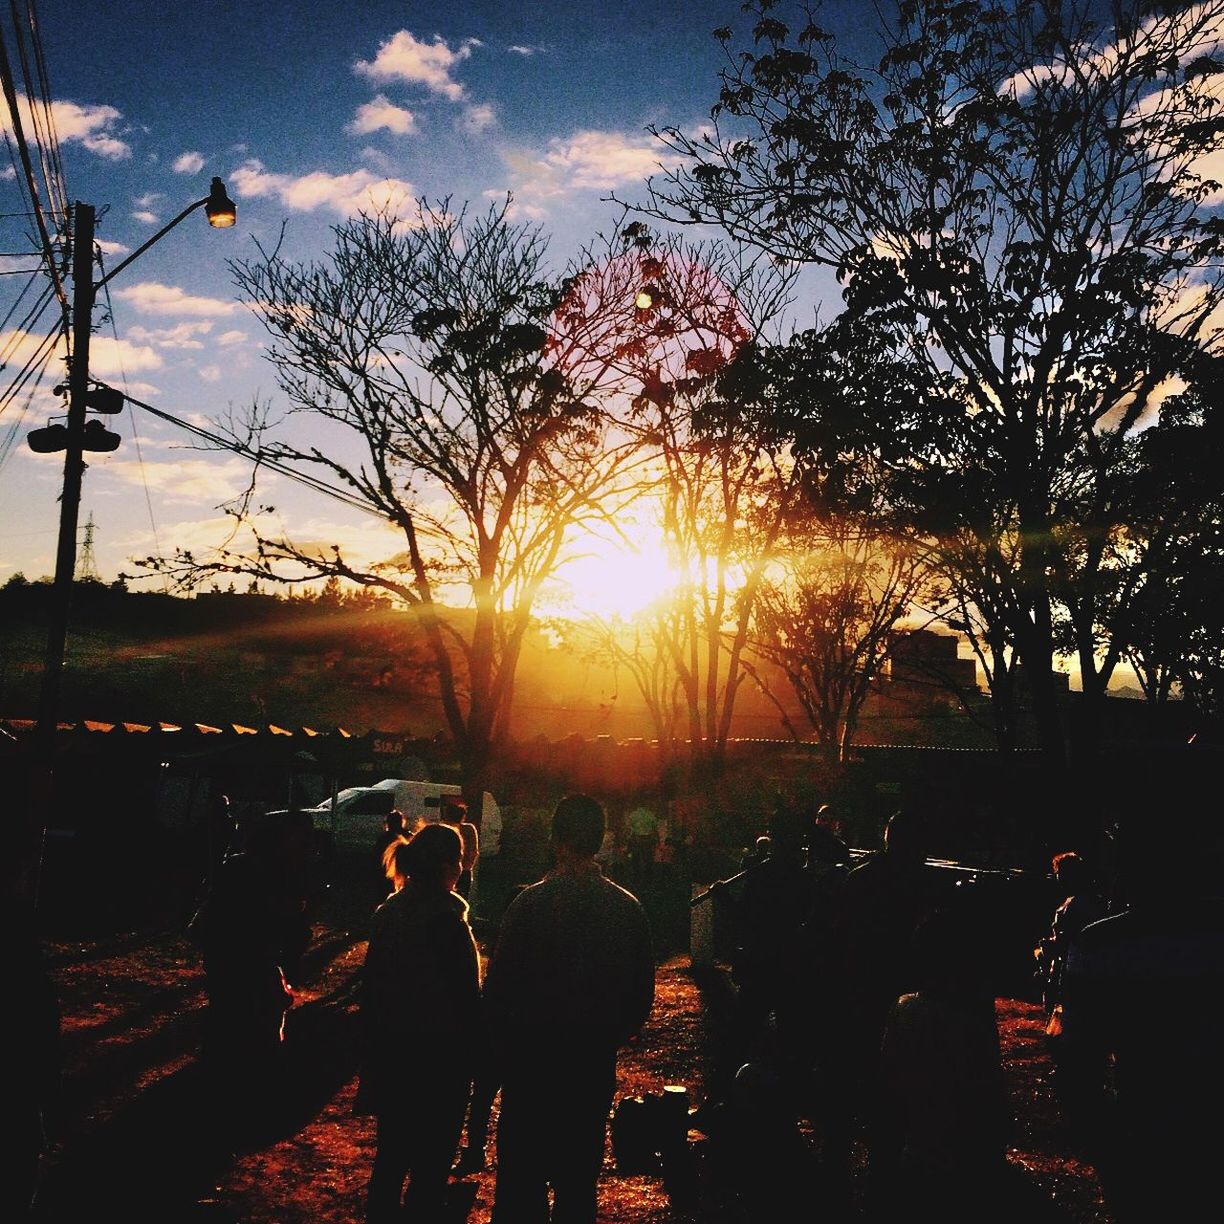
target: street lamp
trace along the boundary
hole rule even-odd
[[[96,282],[93,278],[95,207],[76,201],[73,216],[73,253],[72,348],[68,382],[69,402],[66,423],[31,432],[30,447],[39,452],[65,450],[65,460],[54,580],[38,718],[38,734],[45,764],[46,803],[50,802],[61,677],[76,558],[76,541],[85,451],[112,450],[119,444],[118,436],[104,429],[97,420],[87,422],[87,407],[106,414],[121,410],[122,400],[90,388],[89,353],[93,308],[100,289],[195,210],[203,208],[212,227],[229,228],[236,223],[236,209],[220,178],[213,177],[209,195],[191,203],[140,247]]]

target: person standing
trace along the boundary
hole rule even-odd
[[[363,974],[361,1012],[364,1046],[358,1103],[377,1117],[377,1148],[367,1192],[366,1221],[371,1224],[408,1219],[431,1223],[442,1216],[450,1167],[457,1148],[468,1101],[479,1040],[479,960],[467,917],[467,904],[454,890],[461,871],[462,844],[456,830],[442,823],[424,826],[412,839],[393,843],[394,873],[397,889],[375,913]]]
[[[460,836],[462,848],[461,874],[454,890],[465,899],[470,899],[474,881],[474,874],[479,857],[479,831],[477,825],[468,819],[467,805],[460,800],[443,800],[440,815],[441,822],[453,828]]]
[[[595,861],[607,824],[603,807],[588,795],[570,795],[558,802],[551,824],[555,866],[541,881],[524,889],[508,908],[488,971],[485,994],[487,1020],[498,1041],[503,1087],[498,1133],[498,1162],[493,1219],[499,1224],[592,1224],[596,1217],[597,1189],[613,1092],[618,1048],[641,1030],[653,1004],[654,964],[646,913],[636,898],[604,877]],[[554,1192],[550,1218],[548,1188]]]
[[[631,874],[633,887],[643,894],[650,889],[653,881],[653,866],[658,846],[658,821],[652,809],[643,802],[630,811],[626,821]]]
[[[1218,1195],[1218,1159],[1224,1132],[1218,1104],[1224,1095],[1224,1050],[1218,1034],[1224,1000],[1224,840],[1213,811],[1191,811],[1182,828],[1187,852],[1176,857],[1154,853],[1148,827],[1139,820],[1118,830],[1116,848],[1119,883],[1130,904],[1126,910],[1086,926],[1069,946],[1062,981],[1064,1047],[1061,1066],[1071,1070],[1083,1092],[1079,1123],[1101,1180],[1106,1204],[1119,1224],[1196,1219]]]
[[[926,868],[926,824],[921,812],[903,809],[890,816],[884,831],[884,848],[844,876],[825,924],[823,947],[829,994],[820,1015],[817,1043],[822,1055],[825,1104],[823,1161],[832,1196],[842,1201],[848,1193],[852,1139],[858,1125],[868,1124],[869,1161],[872,1144],[870,1123],[879,1072],[882,1037],[892,1008],[899,996],[914,990],[913,941],[918,926],[937,903],[935,887]]]

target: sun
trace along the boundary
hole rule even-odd
[[[592,536],[556,574],[556,582],[570,616],[630,620],[674,591],[683,577],[672,564],[661,538],[651,539],[647,533],[630,544]]]

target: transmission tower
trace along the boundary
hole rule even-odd
[[[100,575],[97,568],[94,547],[94,536],[95,526],[91,511],[84,529],[84,537],[79,561],[77,569],[77,580],[87,580],[100,581]]]

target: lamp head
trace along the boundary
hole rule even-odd
[[[205,204],[205,212],[211,227],[224,228],[232,227],[236,222],[236,206],[228,195],[224,184],[219,177],[212,177],[210,194]]]

